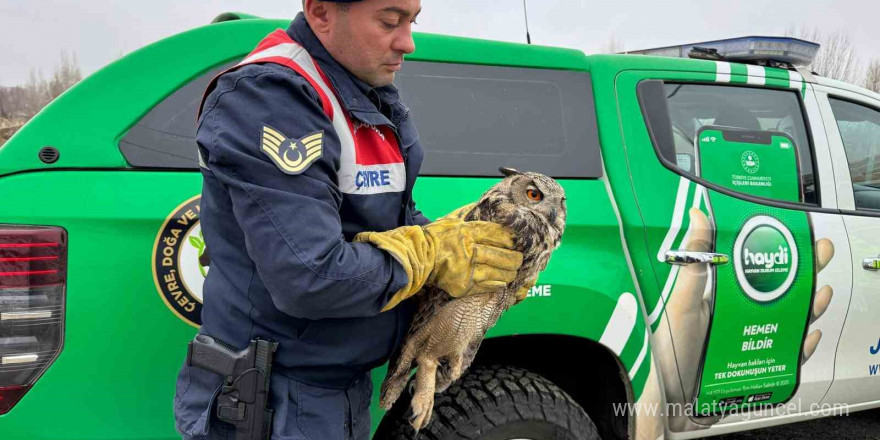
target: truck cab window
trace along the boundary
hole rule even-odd
[[[861,105],[840,99],[830,98],[830,102],[844,146],[852,182],[856,209],[880,210],[880,111]]]

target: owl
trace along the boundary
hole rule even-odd
[[[528,282],[535,279],[546,266],[553,251],[558,247],[565,227],[566,211],[564,190],[556,181],[542,174],[531,172],[521,172],[508,168],[500,168],[505,178],[485,192],[478,202],[458,214],[464,221],[489,221],[508,226],[515,233],[514,248],[523,253],[523,262],[513,282],[498,291],[455,299],[440,289],[428,286],[417,295],[417,310],[402,349],[392,358],[387,375],[381,387],[380,405],[389,410],[405,388],[413,367],[417,368],[413,394],[411,423],[417,432],[430,422],[434,401],[434,394],[442,392],[463,374],[472,362],[486,333],[497,321],[502,313],[517,302],[516,291]]]

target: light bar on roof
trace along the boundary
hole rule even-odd
[[[728,61],[740,62],[773,61],[790,64],[796,66],[807,66],[811,64],[819,49],[819,44],[791,37],[775,37],[752,36],[738,38],[703,42],[676,46],[672,46],[627,52],[633,54],[688,58],[692,50],[696,47],[715,49],[719,55]]]

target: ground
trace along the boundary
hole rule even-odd
[[[7,140],[24,124],[25,120],[15,119],[8,119],[0,117],[0,147]]]
[[[831,417],[768,428],[721,436],[712,438],[719,440],[780,440],[809,439],[858,440],[880,440],[880,409],[856,412],[843,416]]]

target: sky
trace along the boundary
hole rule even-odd
[[[880,58],[880,1],[876,0],[613,0],[527,0],[529,28],[533,44],[569,47],[592,53],[605,51],[613,37],[623,49],[632,50],[750,35],[783,35],[790,26],[817,28],[824,33],[847,32],[862,61]],[[148,1],[116,0],[0,0],[0,86],[23,85],[31,70],[48,76],[65,51],[76,55],[83,74],[87,75],[125,54],[165,37],[206,24],[223,11],[240,11],[271,18],[292,18],[300,9],[300,0],[152,0]],[[416,31],[510,41],[525,42],[525,24],[522,0],[422,0],[422,11]]]

